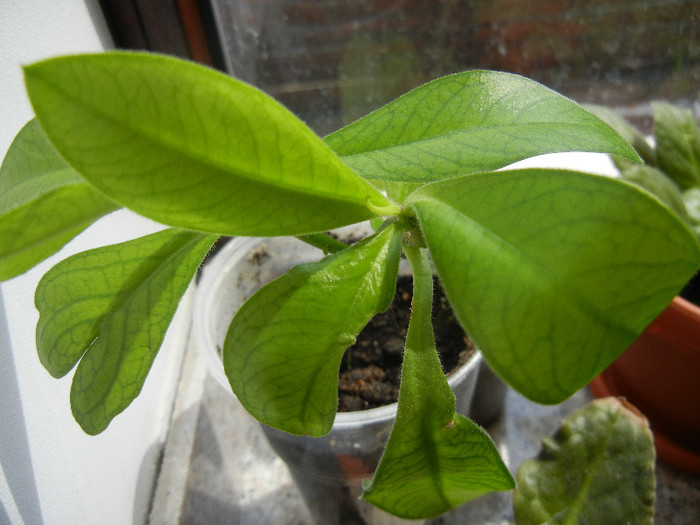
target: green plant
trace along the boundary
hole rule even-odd
[[[364,498],[393,514],[415,518],[436,515],[489,491],[512,489],[513,481],[486,432],[454,412],[454,400],[436,356],[430,320],[432,275],[435,270],[458,317],[497,373],[526,396],[541,403],[556,403],[571,395],[607,366],[666,305],[699,265],[700,248],[688,228],[654,198],[625,182],[577,172],[538,169],[495,171],[521,159],[554,151],[600,151],[638,161],[635,151],[603,122],[569,100],[532,81],[505,73],[474,71],[444,77],[424,85],[322,140],[281,105],[255,88],[204,67],[157,55],[116,52],[51,59],[25,68],[27,90],[37,117],[19,133],[4,161],[0,175],[0,277],[10,279],[46,257],[96,219],[122,205],[169,227],[156,234],[70,256],[47,272],[35,290],[38,311],[37,346],[41,363],[56,377],[66,374],[77,364],[71,394],[72,413],[85,432],[98,434],[137,396],[175,308],[204,256],[219,236],[295,236],[331,252],[317,262],[301,265],[259,290],[234,316],[225,342],[224,365],[235,394],[251,414],[263,422],[292,433],[319,436],[329,431],[336,412],[338,367],[344,351],[370,317],[389,306],[402,251],[412,265],[414,280],[413,312],[407,336],[397,418],[381,462]],[[375,224],[376,233],[349,248],[330,241],[324,231],[365,220]]]
[[[517,471],[518,486],[513,494],[514,514],[518,525],[533,525],[545,523],[604,523],[609,525],[626,524],[653,524],[655,495],[655,462],[654,441],[648,422],[640,412],[622,398],[608,397],[593,401],[564,419],[554,437],[543,439],[541,452],[537,458],[525,461]]]
[[[663,202],[700,237],[700,126],[692,110],[661,101],[656,101],[651,103],[653,120],[653,134],[651,142],[629,123],[611,109],[601,106],[591,105],[588,109],[605,121],[633,146],[645,163],[638,165],[621,158],[614,159],[621,178],[642,188],[654,195]],[[696,274],[682,290],[679,295],[696,304],[700,304],[700,281]]]
[[[692,111],[666,102],[656,101],[651,104],[654,124],[653,139],[651,143],[636,129],[612,110],[599,106],[590,106],[589,109],[610,125],[632,145],[645,162],[642,166],[620,159],[614,159],[623,179],[636,184],[655,195],[674,211],[700,236],[700,127]]]

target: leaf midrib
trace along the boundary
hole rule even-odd
[[[582,126],[572,125],[565,121],[559,122],[544,121],[539,122],[503,124],[488,126],[476,126],[468,128],[462,128],[443,133],[424,136],[418,139],[399,142],[389,145],[377,147],[369,147],[354,153],[344,154],[340,154],[341,159],[350,159],[414,147],[418,147],[424,152],[427,148],[420,145],[435,143],[443,141],[456,142],[455,137],[481,134],[495,132],[502,132],[511,129],[515,129],[530,128],[544,126],[556,126],[560,128],[566,127],[572,129],[578,129]]]
[[[459,215],[464,223],[468,223],[483,234],[483,239],[490,239],[493,245],[499,248],[490,250],[491,253],[505,254],[510,261],[510,266],[527,266],[536,275],[542,276],[541,282],[547,289],[556,291],[556,295],[562,298],[576,309],[583,312],[591,318],[604,325],[620,331],[626,334],[631,341],[636,335],[636,331],[631,327],[620,322],[619,316],[606,316],[594,302],[586,298],[585,294],[577,293],[568,293],[571,291],[578,292],[578,287],[571,286],[569,277],[564,276],[552,269],[545,268],[540,262],[531,257],[517,246],[473,218],[462,213],[445,202],[431,196],[423,196],[415,203],[431,201],[436,208],[447,207],[455,213]],[[517,265],[512,265],[513,261],[517,262]],[[573,301],[574,296],[577,300]]]
[[[95,346],[99,344],[104,337],[101,333],[105,330],[104,326],[111,323],[116,311],[122,311],[144,287],[150,289],[149,285],[170,261],[181,254],[184,250],[200,242],[205,235],[199,234],[195,237],[191,236],[184,242],[179,242],[180,246],[159,262],[153,271],[149,271],[145,279],[141,279],[136,287],[131,288],[129,293],[118,295],[107,309],[105,314],[98,317],[95,326],[94,337],[90,343],[85,349],[79,360],[78,365],[87,352]],[[85,415],[93,412],[95,408],[102,405],[104,400],[111,394],[118,375],[110,380],[110,387],[103,390],[103,394],[97,399],[93,398],[93,404],[80,412]],[[145,315],[136,331],[140,333],[148,330],[143,328],[150,325],[150,319]],[[119,363],[123,366],[123,356],[125,352],[129,352],[132,348],[125,348],[121,346],[122,351],[120,355]],[[170,287],[163,287],[158,295],[158,299],[164,294],[172,291]],[[148,302],[149,306],[158,300],[152,301],[152,294],[148,294],[149,298]],[[150,257],[143,257],[144,261]],[[120,365],[118,370],[123,369]]]
[[[600,466],[604,462],[605,456],[605,452],[613,435],[613,432],[606,432],[604,441],[598,449],[595,459],[592,465],[585,469],[586,473],[581,487],[575,499],[572,503],[572,508],[575,509],[575,513],[570,513],[564,525],[575,525],[579,523],[578,518],[581,512],[584,507],[583,503],[587,497],[588,490],[597,474]],[[621,416],[620,410],[616,410],[613,422],[608,425],[613,428],[617,423]]]

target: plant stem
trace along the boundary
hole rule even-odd
[[[413,273],[413,287],[412,310],[410,323],[427,324],[423,329],[412,330],[409,324],[409,331],[421,341],[417,341],[416,348],[433,348],[434,343],[431,323],[433,288],[433,281],[432,268],[425,248],[407,245],[405,242],[403,248]]]
[[[316,233],[314,234],[300,235],[296,238],[310,245],[320,249],[326,254],[336,253],[348,247],[348,245],[325,234],[321,233]]]

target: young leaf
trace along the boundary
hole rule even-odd
[[[32,119],[15,137],[0,168],[0,280],[10,279],[26,271],[42,260],[56,252],[70,240],[100,217],[118,208],[116,204],[104,197],[88,184],[60,157],[49,143],[37,122]]]
[[[601,176],[554,170],[522,170],[477,174],[431,184],[413,193],[406,206],[413,206],[439,276],[456,315],[497,373],[525,396],[540,403],[557,403],[567,398],[609,365],[669,303],[700,266],[700,247],[690,230],[670,211],[650,195],[625,182]]]
[[[55,265],[41,280],[35,293],[35,303],[40,315],[37,327],[37,346],[41,363],[55,378],[64,375],[80,360],[72,382],[71,403],[74,417],[88,434],[99,434],[138,394],[181,298],[203,258],[217,237],[190,232],[166,230],[132,241],[79,253]]]
[[[676,213],[684,221],[688,222],[688,215],[680,189],[673,181],[657,168],[646,164],[644,165],[634,165],[626,166],[620,173],[620,177],[627,182],[633,183],[648,191]]]
[[[293,434],[324,435],[330,431],[337,408],[337,387],[339,366],[344,352],[373,315],[387,309],[394,295],[400,252],[401,230],[395,225],[391,225],[364,241],[317,262],[298,265],[284,275],[263,287],[244,303],[234,317],[225,340],[223,352],[224,367],[234,392],[246,409],[259,421]]]
[[[615,398],[605,398],[594,401],[565,419],[556,435],[543,441],[543,450],[539,458],[524,462],[517,473],[517,488],[514,493],[514,508],[516,520],[519,525],[594,523],[613,525],[653,523],[655,490],[654,464],[655,458],[653,438],[646,419],[634,408]]]
[[[687,212],[688,222],[695,233],[700,239],[700,187],[698,188],[691,188],[682,193],[682,196],[685,208]]]
[[[411,262],[414,274],[413,309],[407,335],[396,420],[383,455],[372,482],[365,490],[363,498],[382,509],[400,517],[411,519],[422,519],[437,516],[490,491],[513,489],[514,483],[493,442],[485,431],[469,420],[455,412],[455,399],[443,371],[436,351],[431,323],[432,270],[425,254],[409,248],[406,252]]]
[[[321,231],[375,217],[366,204],[369,199],[378,207],[391,204],[381,193],[346,167],[325,143],[288,110],[256,88],[208,68],[166,56],[124,52],[62,57],[40,62],[24,68],[27,90],[39,121],[57,150],[92,184],[119,203],[157,221],[181,228],[231,235],[294,235]]]
[[[440,78],[422,86],[350,125],[326,137],[326,141],[342,158],[344,162],[365,178],[410,182],[433,181],[474,172],[492,170],[538,154],[566,151],[584,151],[605,152],[639,161],[639,157],[630,145],[606,124],[574,102],[531,80],[512,74],[488,71],[470,71]]]
[[[632,145],[646,164],[656,165],[656,153],[646,138],[615,111],[605,106],[591,104],[584,107],[607,123],[614,129],[628,142]]]
[[[658,166],[684,190],[693,187],[700,186],[700,128],[691,110],[684,110],[667,103],[657,102],[652,104],[654,119],[654,132],[656,143]]]

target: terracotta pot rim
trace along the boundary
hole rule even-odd
[[[700,323],[700,307],[680,296],[675,296],[673,300],[669,305],[669,309],[676,311],[681,314]]]
[[[677,467],[683,470],[695,473],[700,473],[700,453],[692,451],[676,443],[657,430],[652,428],[654,439],[654,444],[659,457]],[[597,398],[608,397],[608,396],[625,397],[623,392],[618,392],[605,378],[605,373],[602,373],[591,381],[589,385],[591,390]],[[643,413],[640,407],[635,407]]]
[[[700,340],[700,307],[679,296],[675,296],[669,305],[651,322],[640,336],[650,335],[663,341],[672,348],[674,352],[682,354],[688,361],[696,366],[700,366],[700,345],[695,343]]]

